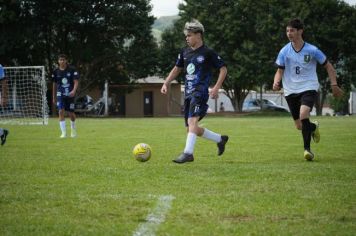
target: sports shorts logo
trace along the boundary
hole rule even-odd
[[[195,71],[195,65],[193,63],[189,63],[191,64],[188,64],[187,69],[186,69],[188,74],[190,74],[190,75],[194,73]]]
[[[304,62],[309,63],[311,59],[311,56],[309,55],[304,55]]]

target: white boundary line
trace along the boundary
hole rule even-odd
[[[164,195],[159,197],[158,201],[156,206],[151,213],[148,214],[146,218],[146,222],[140,224],[137,229],[133,234],[133,236],[139,236],[143,235],[148,236],[154,236],[156,231],[157,230],[159,225],[165,221],[165,217],[171,207],[171,203],[174,199],[174,196],[170,195]]]

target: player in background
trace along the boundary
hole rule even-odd
[[[61,134],[60,138],[65,138],[66,134],[65,111],[67,111],[69,115],[71,122],[71,137],[73,138],[77,136],[75,120],[76,122],[76,116],[74,112],[74,100],[75,96],[78,86],[79,73],[73,66],[69,66],[67,56],[61,53],[58,58],[58,68],[55,69],[52,74],[53,88],[53,104],[57,104],[57,107],[59,111],[59,122],[60,126]],[[55,102],[57,97],[57,103]]]
[[[336,97],[342,96],[343,92],[338,86],[336,76],[336,72],[333,66],[327,59],[324,53],[315,46],[304,41],[303,38],[303,23],[298,19],[294,19],[287,23],[286,34],[290,42],[281,49],[276,60],[276,64],[278,67],[274,77],[273,90],[281,90],[281,79],[283,85],[285,97],[289,107],[297,129],[302,131],[302,135],[304,144],[304,158],[310,161],[314,159],[314,155],[310,148],[311,138],[317,143],[320,142],[319,121],[309,122],[310,113],[317,98],[317,92],[319,88],[319,84],[316,71],[317,63],[322,64],[327,71],[330,81],[333,95]]]
[[[176,163],[194,162],[193,154],[197,136],[211,140],[217,143],[219,156],[223,154],[226,144],[228,140],[228,136],[215,133],[205,128],[200,127],[198,123],[206,114],[208,107],[207,103],[209,96],[209,83],[212,77],[212,69],[214,68],[219,70],[218,80],[210,92],[210,96],[214,99],[218,97],[218,92],[222,85],[227,73],[227,69],[225,64],[221,58],[211,49],[204,44],[203,39],[204,27],[198,20],[193,20],[185,24],[184,33],[188,47],[182,49],[178,56],[176,63],[163,84],[161,90],[161,94],[167,94],[169,83],[176,78],[184,70],[185,88],[185,100],[184,104],[185,122],[188,134],[187,133],[186,144],[183,153],[173,160]]]
[[[1,93],[1,104],[0,102],[1,107],[2,107],[6,106],[7,102],[7,91],[8,93],[7,87],[7,83],[5,75],[3,66],[0,63],[0,75]],[[4,145],[6,141],[7,136],[9,133],[10,132],[6,129],[0,128],[0,133],[1,145]]]

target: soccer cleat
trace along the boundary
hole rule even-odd
[[[218,156],[219,156],[223,154],[225,150],[225,146],[228,141],[229,137],[225,135],[223,135],[221,136],[221,140],[218,144],[217,142],[218,152]]]
[[[1,135],[1,145],[4,145],[6,141],[7,136],[9,133],[9,131],[5,129],[3,129],[3,135]]]
[[[311,122],[314,123],[316,125],[316,129],[312,132],[312,137],[315,143],[319,143],[320,139],[319,124],[319,123],[320,122],[316,121]]]
[[[71,137],[74,138],[77,136],[77,133],[75,129],[72,129],[71,132]]]
[[[180,154],[177,158],[173,160],[173,162],[181,164],[187,162],[193,162],[194,160],[193,154],[181,153],[183,154]]]
[[[62,133],[60,137],[61,138],[66,138],[66,133]]]
[[[314,157],[314,154],[309,150],[305,150],[304,153],[304,158],[308,161],[313,161]]]

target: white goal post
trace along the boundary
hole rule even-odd
[[[0,106],[0,124],[9,124],[30,125],[35,124],[48,125],[48,111],[49,111],[46,94],[47,92],[47,87],[45,77],[45,71],[44,66],[22,66],[20,67],[4,67],[5,75],[5,83],[6,103],[4,106]],[[3,85],[0,80],[0,93],[4,92]],[[0,99],[3,97],[2,93]]]

